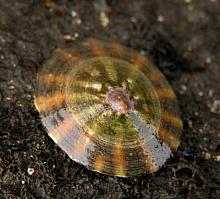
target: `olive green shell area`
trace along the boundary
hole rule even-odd
[[[35,97],[35,104],[40,114],[42,122],[51,138],[67,153],[70,158],[91,170],[110,175],[125,177],[136,176],[146,173],[150,173],[158,170],[178,147],[180,142],[182,123],[178,113],[178,108],[175,95],[168,83],[160,71],[146,58],[142,55],[124,47],[117,43],[113,43],[101,42],[94,39],[89,39],[82,43],[71,48],[55,50],[51,57],[38,73]],[[129,103],[125,112],[119,111],[112,106],[108,99],[108,93],[114,90],[125,93]]]

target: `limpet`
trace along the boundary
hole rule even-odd
[[[123,177],[129,177],[136,176],[157,171],[177,149],[180,143],[182,123],[179,113],[175,94],[161,72],[144,56],[117,43],[111,43],[103,42],[93,39],[89,39],[71,48],[61,49],[56,49],[52,55],[38,73],[35,97],[35,105],[40,114],[41,120],[49,135],[59,147],[67,153],[70,158],[91,170],[105,174]]]

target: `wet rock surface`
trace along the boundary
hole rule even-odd
[[[220,198],[220,116],[217,102],[220,100],[220,51],[219,43],[220,17],[219,13],[220,5],[219,0],[209,0],[205,1],[195,0],[168,1],[156,0],[149,1],[143,0],[125,0],[121,1],[109,0],[79,1],[58,0],[51,3],[45,1],[21,0],[0,1],[0,198]],[[55,48],[67,47],[88,37],[109,41],[117,41],[146,55],[161,69],[173,87],[177,95],[184,124],[184,131],[181,145],[177,153],[156,173],[136,178],[125,179],[113,177],[109,177],[89,171],[71,160],[67,156],[47,135],[43,128],[33,102],[33,93],[37,71]]]

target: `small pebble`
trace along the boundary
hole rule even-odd
[[[16,88],[12,85],[8,87],[10,88],[8,89],[10,89],[12,90]]]
[[[160,22],[164,22],[164,17],[162,16],[158,16],[158,21]]]
[[[203,96],[204,94],[204,93],[200,91],[198,94],[199,96]]]
[[[208,95],[210,97],[214,96],[213,95],[213,90],[211,90],[213,89],[209,90]]]
[[[215,113],[219,113],[220,115],[220,100],[215,100],[213,104],[212,104],[210,108],[211,112]]]
[[[209,57],[206,58],[206,63],[208,63],[208,64],[212,62],[211,58]]]
[[[180,93],[183,94],[187,91],[187,86],[183,85],[181,85],[181,88]]]
[[[64,37],[64,40],[68,41],[72,41],[77,40],[75,39],[79,37],[79,34],[78,33],[74,33],[73,37],[72,35],[64,35],[63,39]]]
[[[74,38],[70,35],[64,35],[63,38],[68,41],[73,39]]]
[[[33,175],[34,171],[34,168],[28,168],[27,172],[28,172],[29,175]]]
[[[204,159],[209,160],[211,159],[211,154],[207,152],[204,152],[203,155],[204,155]]]
[[[109,19],[105,12],[101,12],[100,14],[100,18],[101,24],[103,27],[107,27],[109,23]]]
[[[192,127],[192,121],[190,120],[188,120],[188,124],[191,129]]]
[[[192,3],[192,0],[183,0],[187,3]]]
[[[80,25],[81,23],[82,22],[80,18],[77,18],[76,20],[76,24]]]
[[[6,97],[7,102],[8,101],[11,101],[11,98],[10,97]]]
[[[77,38],[79,37],[79,34],[78,33],[74,33],[74,37]]]
[[[216,161],[220,161],[220,155],[217,155],[215,159]]]
[[[131,17],[130,19],[132,23],[137,23],[137,19],[135,17]]]
[[[72,17],[76,17],[77,16],[77,12],[76,11],[72,11],[71,14]]]

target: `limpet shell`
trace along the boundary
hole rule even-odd
[[[38,73],[35,97],[35,105],[40,114],[42,122],[46,129],[49,135],[59,147],[67,153],[70,158],[91,170],[105,174],[126,177],[136,176],[157,171],[166,161],[177,148],[180,143],[182,124],[178,111],[178,107],[175,95],[173,91],[161,72],[144,56],[117,43],[110,43],[98,41],[94,39],[88,39],[82,43],[71,48],[55,50],[51,57]]]

